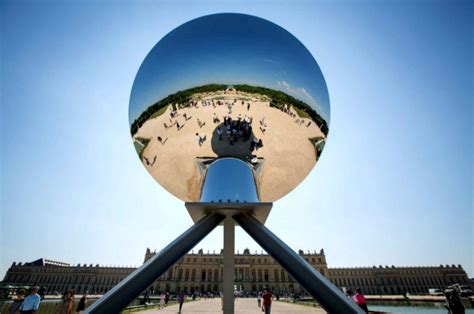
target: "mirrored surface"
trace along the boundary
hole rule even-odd
[[[201,202],[211,202],[228,203],[233,202],[237,203],[242,202],[258,202],[259,200],[256,185],[254,171],[252,165],[240,159],[231,157],[219,158],[210,164],[207,168],[200,199]]]
[[[297,186],[308,174],[317,162],[324,147],[328,132],[330,115],[328,94],[324,78],[318,65],[307,49],[292,35],[282,28],[268,21],[252,16],[240,14],[216,14],[198,18],[180,26],[161,39],[145,58],[136,76],[131,94],[129,112],[130,129],[134,145],[141,162],[150,174],[166,189],[179,198],[186,201],[199,201],[209,165],[221,158],[234,157],[244,161],[252,170],[260,201],[270,202],[279,199]]]

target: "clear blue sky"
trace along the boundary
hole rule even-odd
[[[278,89],[299,99],[311,106],[329,123],[330,112],[328,91],[320,68],[310,53],[297,39],[282,28],[263,19],[241,14],[214,14],[192,20],[176,29],[161,40],[151,51],[142,64],[134,82],[130,100],[130,123],[152,104],[177,91],[210,83],[231,84],[247,84]]]
[[[82,1],[71,4],[31,1],[2,1],[1,8],[1,185],[0,277],[14,261],[29,261],[43,257],[74,263],[94,263],[118,265],[141,265],[146,247],[161,248],[192,224],[183,204],[160,187],[145,170],[137,158],[129,135],[128,106],[131,87],[140,64],[156,42],[177,26],[199,16],[221,12],[248,13],[273,21],[297,37],[315,57],[326,79],[331,101],[331,130],[326,147],[316,168],[298,188],[274,205],[266,225],[295,249],[314,250],[325,249],[329,266],[416,265],[461,264],[474,277],[473,248],[473,41],[473,2],[417,1],[279,2],[254,4],[243,2],[188,3],[182,6],[154,1],[121,3]],[[220,227],[196,247],[218,251],[222,246],[222,231]],[[251,239],[238,229],[235,249],[261,250]]]

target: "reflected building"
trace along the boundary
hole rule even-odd
[[[406,292],[413,294],[428,294],[428,289],[435,288],[443,289],[454,283],[466,285],[471,284],[461,265],[446,265],[423,267],[406,267],[382,266],[347,268],[328,268],[324,250],[309,252],[299,251],[299,255],[341,289],[346,288],[354,289],[358,287],[366,294],[402,294]],[[137,268],[131,267],[117,267],[81,264],[75,265],[44,259],[39,259],[29,263],[13,263],[7,272],[2,282],[2,286],[10,285],[17,286],[30,286],[34,285],[45,286],[50,293],[74,289],[76,293],[84,292],[102,294],[106,292]],[[222,290],[223,252],[211,253],[200,250],[196,253],[188,253],[152,284],[154,292],[167,291],[174,293],[184,290],[188,293],[199,292],[218,292]],[[250,251],[246,248],[243,252],[235,254],[235,290],[243,292],[257,292],[267,287],[277,294],[293,293],[304,293],[304,289],[269,255]],[[147,249],[144,262],[157,253]]]

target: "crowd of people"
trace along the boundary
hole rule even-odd
[[[222,139],[222,134],[226,133],[226,137],[229,145],[233,145],[240,140],[242,140],[242,142],[246,142],[250,140],[252,135],[252,118],[245,115],[243,118],[240,114],[234,121],[231,116],[224,116],[223,118],[224,122],[223,125],[219,125],[216,129],[219,141],[223,140]],[[249,147],[250,151],[253,151],[251,143],[251,146]]]
[[[205,124],[208,123],[214,125],[213,135],[216,136],[218,141],[223,141],[225,138],[228,145],[232,146],[239,142],[244,143],[248,142],[248,156],[255,160],[254,151],[263,147],[263,139],[255,137],[254,131],[253,118],[249,115],[236,114],[232,115],[233,108],[239,104],[236,98],[232,101],[218,100],[208,100],[192,101],[186,105],[173,105],[169,115],[169,123],[164,123],[165,130],[176,127],[178,132],[193,118],[188,112],[181,113],[181,109],[190,108],[211,107],[211,109],[221,107],[227,107],[228,113],[223,116],[218,116],[216,112],[212,112],[212,120],[206,121],[201,117],[196,119],[198,129],[192,133],[198,146],[202,147],[207,139]],[[306,122],[306,119],[300,118],[291,107],[285,105],[282,107],[277,108],[294,119],[295,123],[308,127],[312,125],[312,121]],[[264,117],[257,121],[261,137],[265,136],[269,126]],[[143,161],[148,167],[154,167],[157,155],[153,157],[144,156]],[[166,145],[168,138],[163,134],[157,134],[156,139],[162,145]],[[239,105],[250,112],[251,104],[242,100]],[[242,151],[238,151],[240,156]]]
[[[25,297],[25,289],[19,289],[16,293],[15,298],[8,309],[8,314],[34,314],[39,311],[39,309],[41,302],[44,298],[44,294],[40,294],[40,288],[36,286],[31,288],[29,295]],[[57,314],[63,314],[82,313],[85,309],[88,299],[87,292],[84,292],[76,307],[75,308],[75,296],[73,290],[67,290],[61,298],[61,302],[56,305],[55,312]]]
[[[240,139],[244,142],[250,140],[252,133],[252,117],[245,115],[243,118],[240,113],[236,119],[232,119],[231,115],[233,106],[237,104],[237,100],[230,102],[224,102],[220,100],[203,100],[200,104],[204,107],[212,106],[214,108],[221,106],[227,106],[229,114],[223,117],[223,126],[219,125],[221,120],[214,111],[212,118],[213,124],[217,124],[216,133],[220,142],[223,138],[223,134],[225,134],[229,145],[233,145]],[[206,138],[196,133],[196,140],[201,147]],[[198,126],[201,128],[207,123],[197,119]],[[191,107],[198,108],[199,106],[198,101],[191,102]],[[251,152],[257,147],[262,147],[262,145],[258,146],[251,144],[249,148]],[[250,103],[247,103],[247,111],[250,110]],[[265,132],[267,125],[265,124],[262,133]],[[246,102],[242,101],[240,105],[244,106]]]
[[[203,100],[201,101],[192,101],[188,106],[192,108],[207,107],[211,106],[214,108],[221,106],[228,106],[229,114],[220,119],[214,111],[212,118],[213,125],[218,125],[215,130],[219,141],[223,141],[224,134],[229,145],[233,145],[239,141],[246,142],[250,140],[249,149],[250,155],[253,151],[263,147],[263,143],[262,139],[252,138],[252,127],[253,117],[240,114],[234,119],[231,117],[232,107],[237,104],[237,100],[230,102],[218,100]],[[192,118],[188,113],[183,113],[184,122],[178,120],[180,115],[178,110],[180,106],[176,106],[173,110],[169,112],[169,123],[164,123],[165,130],[169,129],[175,126],[179,132],[185,126],[186,122]],[[195,136],[196,143],[201,147],[208,138],[196,131]],[[143,159],[146,165],[152,167],[154,166],[157,157],[156,155],[152,158],[144,156]],[[263,117],[259,122],[262,134],[264,134],[268,126]],[[163,139],[162,135],[158,135],[156,139],[162,146],[167,142],[168,138]],[[197,117],[197,124],[200,130],[207,124]],[[246,106],[248,112],[251,107],[249,101]],[[240,105],[245,106],[245,102],[243,100]],[[223,119],[223,125],[220,124]]]

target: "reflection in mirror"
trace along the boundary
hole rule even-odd
[[[134,83],[130,101],[130,128],[135,148],[141,161],[149,173],[166,189],[179,198],[186,201],[199,201],[209,164],[225,157],[234,157],[247,164],[253,171],[260,201],[270,202],[280,198],[292,190],[307,176],[318,160],[324,147],[328,132],[329,112],[329,100],[325,82],[317,63],[305,47],[293,36],[277,25],[256,17],[239,14],[217,14],[196,19],[177,28],[161,40],[151,51],[141,66]]]

